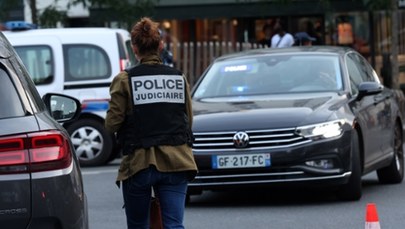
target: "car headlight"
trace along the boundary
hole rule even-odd
[[[297,127],[296,129],[296,133],[304,137],[314,139],[314,140],[319,139],[323,139],[335,137],[341,135],[343,131],[342,127],[344,123],[344,120],[337,120],[333,121],[322,123],[312,125]]]

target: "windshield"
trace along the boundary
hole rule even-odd
[[[343,89],[342,78],[339,63],[339,59],[337,55],[307,55],[286,55],[256,56],[239,59],[220,61],[213,64],[196,89],[193,96],[195,98],[206,98],[232,96],[262,95],[279,93],[312,92],[339,91]]]

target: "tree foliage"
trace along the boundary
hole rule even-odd
[[[391,7],[391,0],[361,0],[369,10],[373,11],[374,10],[389,10]]]
[[[50,5],[43,10],[39,17],[39,23],[42,28],[53,28],[57,27],[57,23],[59,22],[63,24],[67,18],[67,16],[66,11],[64,11],[58,10],[56,6],[52,5]]]
[[[0,21],[4,21],[9,15],[9,13],[10,11],[20,5],[18,1],[4,0],[0,0]]]
[[[118,23],[123,25],[130,26],[132,22],[142,16],[149,16],[153,15],[155,5],[161,0],[87,0],[69,0],[67,6],[68,9],[73,6],[81,4],[86,8],[90,10],[95,10],[95,12],[99,12],[99,20],[113,20]],[[60,0],[55,0],[52,4],[39,12],[36,6],[36,2],[39,0],[28,0],[32,14],[32,22],[39,25],[41,27],[55,27],[59,21],[63,24],[67,18],[66,10],[61,10],[57,8],[57,2]],[[7,12],[9,8],[16,5],[17,1],[4,1],[0,1],[0,18],[3,12]]]
[[[113,0],[70,0],[68,7],[73,5],[82,4],[86,8],[100,12],[105,14],[106,19],[114,21],[127,26],[130,26],[134,21],[143,16],[153,16],[155,5],[161,0],[119,0],[121,1]]]
[[[363,3],[365,7],[372,11],[375,10],[389,10],[391,7],[391,0],[350,0],[353,2],[359,2]],[[297,1],[298,0],[259,0],[262,2],[272,2],[284,4],[291,4]],[[333,1],[333,0],[317,0],[318,4],[323,5],[327,8],[330,6]],[[234,0],[237,2],[253,2],[250,0]],[[339,0],[334,0],[336,1],[338,1]]]

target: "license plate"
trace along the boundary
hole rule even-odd
[[[266,154],[250,154],[228,155],[213,155],[212,158],[212,168],[215,169],[222,169],[241,168],[264,167],[270,167],[271,165],[271,161],[270,154],[268,153]]]

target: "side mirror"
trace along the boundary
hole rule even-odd
[[[384,88],[385,87],[381,84],[376,82],[361,82],[359,86],[359,91],[357,99],[360,100],[364,97],[366,96],[378,94],[382,92]]]
[[[49,113],[56,121],[61,123],[66,122],[72,121],[78,118],[80,114],[81,110],[81,103],[75,98],[65,95],[53,93],[46,93],[42,98],[47,108]]]

